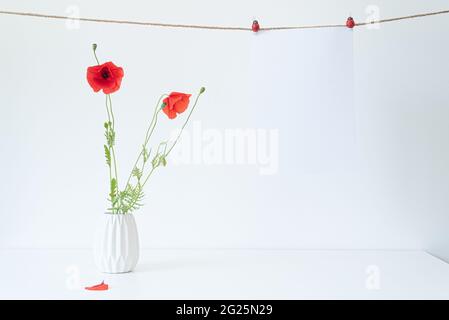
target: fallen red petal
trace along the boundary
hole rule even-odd
[[[103,291],[108,290],[108,284],[105,284],[103,280],[102,283],[92,286],[88,287],[85,287],[86,290],[97,291]]]

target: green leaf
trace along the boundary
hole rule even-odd
[[[110,127],[107,133],[106,132],[107,143],[109,147],[113,147],[115,143],[115,131]]]
[[[151,163],[152,163],[152,167],[155,168],[158,166],[159,166],[160,162],[160,155],[158,154],[156,154]]]
[[[142,171],[139,168],[135,167],[134,168],[132,171],[132,175],[138,179],[139,181],[142,175]]]
[[[114,146],[115,142],[115,132],[112,126],[112,123],[110,122],[105,122],[104,125],[105,130],[106,129],[104,134],[107,142],[107,146],[110,148]]]
[[[151,153],[151,148],[149,152],[145,146],[144,144],[142,147],[143,148],[142,151],[143,159],[145,163],[147,162],[149,158]]]
[[[143,205],[141,201],[143,200],[144,196],[144,194],[140,185],[139,184],[135,186],[128,184],[124,191],[120,192],[120,200],[121,204],[120,211],[122,213],[129,213],[138,209]]]
[[[108,146],[104,145],[105,156],[106,158],[106,162],[108,166],[111,166],[111,155],[110,150]]]
[[[114,204],[116,200],[117,196],[117,180],[114,178],[112,178],[110,182],[110,193],[109,195],[112,203]]]

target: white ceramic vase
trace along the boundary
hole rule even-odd
[[[94,256],[97,267],[101,272],[110,273],[123,273],[132,271],[135,267],[138,261],[139,255],[139,242],[137,228],[133,214],[117,214],[105,213],[102,224],[96,233],[94,247]]]

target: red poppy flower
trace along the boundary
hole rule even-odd
[[[88,67],[87,72],[87,80],[89,84],[95,92],[102,90],[105,94],[109,94],[117,91],[120,87],[121,83],[124,73],[122,68],[117,66],[111,62],[107,62],[101,65]]]
[[[177,114],[179,114],[183,112],[187,109],[189,102],[189,101],[191,94],[180,93],[178,92],[172,92],[169,96],[164,99],[163,102],[165,105],[163,109],[162,109],[165,114],[171,119],[177,118]]]

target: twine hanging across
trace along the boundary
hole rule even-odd
[[[106,19],[95,18],[73,17],[58,15],[43,14],[30,12],[6,11],[0,10],[0,15],[7,15],[31,17],[62,20],[75,20],[96,23],[114,24],[135,25],[151,27],[179,28],[192,29],[220,30],[235,31],[253,31],[252,27],[230,26],[204,25],[188,24],[178,24],[153,22],[126,20]],[[373,24],[378,24],[399,21],[419,18],[444,14],[448,14],[449,10],[442,10],[444,11],[439,11],[403,16],[385,19],[375,20],[353,24],[356,26],[363,26]],[[347,27],[346,23],[340,24],[307,25],[293,26],[284,26],[260,27],[260,31],[270,31],[284,30],[305,29],[326,28],[343,27]]]

